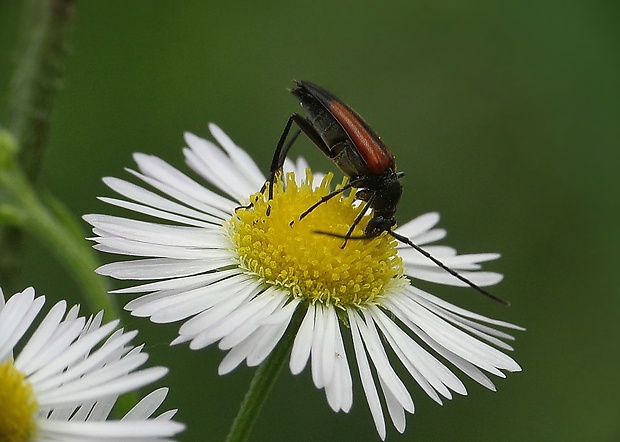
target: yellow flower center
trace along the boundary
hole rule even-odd
[[[30,383],[21,372],[16,369],[12,360],[0,364],[0,442],[26,442],[32,440],[36,430],[36,425],[34,419],[38,406],[32,387]]]
[[[344,239],[319,233],[317,231],[345,235],[362,208],[355,202],[355,193],[351,192],[335,197],[320,205],[303,219],[299,219],[301,214],[331,191],[330,182],[333,176],[328,174],[317,188],[313,189],[313,177],[308,169],[305,180],[300,186],[295,182],[294,175],[290,174],[275,183],[273,199],[268,201],[267,191],[250,196],[251,207],[238,209],[226,226],[241,267],[248,273],[257,276],[265,283],[285,287],[293,296],[303,298],[310,302],[319,302],[339,307],[360,306],[377,303],[394,284],[400,284],[405,281],[402,261],[396,250],[396,240],[384,233],[372,239],[350,239],[343,249]],[[366,214],[351,235],[362,236],[371,214]],[[339,186],[346,184],[346,178]]]

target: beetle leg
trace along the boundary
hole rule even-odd
[[[353,187],[355,187],[363,181],[363,177],[355,180],[351,181],[342,187],[331,192],[323,197],[311,206],[305,211],[300,215],[299,219],[300,221],[319,206],[324,203],[328,201],[332,198],[336,196]]]
[[[269,194],[268,198],[270,201],[273,197],[273,187],[276,175],[278,171],[281,171],[284,161],[288,152],[302,131],[297,129],[289,141],[285,145],[284,143],[290,131],[293,122],[296,116],[302,118],[297,114],[293,114],[286,123],[285,128],[279,140],[273,157],[269,176],[259,191],[262,195],[266,189],[269,183]],[[244,209],[248,209],[252,207],[254,203],[251,203],[245,206],[239,206],[234,210]],[[267,215],[270,215],[270,206],[267,207]]]
[[[362,240],[374,238],[377,235],[370,236],[365,234],[360,236],[352,236],[352,233],[355,228],[361,221],[361,220],[366,213],[369,207],[371,207],[372,201],[367,201],[364,205],[361,211],[357,215],[349,229],[345,235],[329,232],[319,230],[313,231],[316,233],[334,237],[344,239],[341,249],[344,249],[347,243],[351,239]]]
[[[269,182],[270,187],[269,192],[269,199],[273,198],[273,185],[277,172],[281,171],[287,155],[292,146],[302,131],[325,155],[331,158],[333,156],[329,148],[322,139],[314,127],[308,122],[306,118],[294,112],[289,118],[286,124],[283,132],[278,142],[271,164],[269,177],[261,190],[262,193]],[[294,121],[299,128],[294,134],[288,143],[284,144]]]
[[[347,243],[350,238],[352,233],[355,228],[361,221],[361,220],[367,211],[369,207],[371,207],[373,201],[375,197],[374,193],[366,202],[361,210],[354,220],[348,231],[344,237],[344,241],[342,245],[341,244],[341,249],[344,249]]]
[[[264,192],[268,183],[269,183],[269,194],[268,198],[270,201],[273,197],[273,186],[275,179],[276,173],[281,170],[286,156],[292,145],[299,135],[299,131],[297,131],[289,142],[285,146],[285,143],[295,117],[297,114],[293,114],[288,120],[278,142],[272,161],[270,168],[270,173],[268,178],[261,188],[260,193]]]

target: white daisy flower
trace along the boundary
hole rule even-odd
[[[30,328],[46,301],[43,296],[35,297],[35,289],[29,288],[5,301],[0,289],[0,440],[10,442],[32,442],[36,441],[65,442],[90,441],[110,442],[114,441],[139,442],[169,441],[171,437],[184,429],[183,425],[171,420],[177,410],[167,411],[156,417],[152,417],[167,395],[166,387],[156,390],[144,398],[120,420],[106,420],[119,395],[138,389],[164,376],[167,370],[164,366],[136,370],[147,361],[148,355],[142,352],[142,347],[133,347],[126,345],[138,333],[115,330],[118,320],[101,326],[103,312],[87,319],[78,315],[79,306],[75,306],[67,311],[66,301],[56,303],[34,331]],[[27,332],[29,337],[15,357],[15,348]]]
[[[505,341],[514,337],[495,328],[522,329],[512,324],[491,319],[452,305],[412,285],[412,278],[461,287],[463,283],[411,248],[399,244],[386,233],[371,240],[352,240],[341,250],[342,239],[316,234],[316,230],[345,233],[360,209],[353,193],[329,200],[300,221],[298,216],[330,190],[330,176],[314,177],[303,160],[285,163],[284,179],[277,181],[272,201],[258,191],[266,179],[251,158],[214,124],[209,129],[219,145],[186,133],[185,160],[191,169],[231,198],[220,196],[155,156],[134,154],[138,171],[127,170],[154,191],[118,178],[104,178],[105,183],[124,198],[101,198],[104,202],[161,220],[155,223],[104,215],[88,215],[83,218],[93,226],[95,249],[139,258],[100,266],[98,273],[122,280],[146,281],[114,293],[141,294],[125,306],[134,315],[160,323],[184,321],[173,344],[188,342],[191,349],[199,349],[215,343],[228,352],[219,368],[220,374],[228,373],[244,361],[250,366],[257,366],[270,354],[289,326],[295,313],[304,315],[295,337],[289,365],[294,375],[302,371],[310,358],[313,381],[317,388],[323,388],[332,410],[348,412],[352,405],[352,382],[349,350],[356,361],[368,405],[379,435],[385,439],[384,406],[398,432],[405,431],[405,411],[414,413],[414,403],[405,384],[393,367],[394,356],[429,396],[440,404],[454,393],[466,395],[465,386],[453,371],[460,371],[491,390],[496,389],[486,373],[505,378],[504,372],[520,371],[519,364],[500,350],[513,350]],[[498,258],[498,253],[459,255],[449,246],[427,245],[445,237],[446,230],[435,228],[440,215],[429,212],[401,226],[398,231],[479,286],[493,285],[503,279],[500,274],[480,271],[480,263]],[[351,333],[354,348],[345,349],[343,333]],[[370,215],[366,215],[353,235],[362,235]]]

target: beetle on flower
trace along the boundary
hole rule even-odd
[[[199,349],[215,343],[228,352],[219,367],[220,374],[228,373],[244,361],[250,366],[260,365],[272,352],[285,333],[295,334],[289,361],[291,373],[300,373],[310,360],[315,387],[324,389],[331,409],[349,411],[353,401],[350,352],[352,351],[375,426],[382,440],[386,437],[383,405],[399,433],[405,430],[405,411],[413,413],[415,405],[407,387],[393,367],[387,353],[392,353],[416,382],[436,402],[451,398],[453,393],[466,394],[465,386],[454,372],[454,368],[488,388],[496,389],[486,373],[505,378],[504,372],[520,371],[519,365],[502,351],[513,349],[505,342],[515,338],[498,328],[521,330],[518,326],[464,310],[414,286],[415,279],[462,287],[463,282],[415,251],[386,234],[365,241],[352,241],[342,250],[342,239],[319,234],[315,231],[346,232],[360,211],[355,194],[341,193],[325,202],[299,222],[299,214],[332,191],[332,175],[312,173],[303,159],[284,162],[281,179],[274,179],[271,200],[267,192],[258,192],[266,179],[249,155],[214,124],[209,129],[218,144],[186,133],[185,161],[192,170],[231,198],[219,195],[155,156],[134,153],[138,169],[128,171],[152,190],[115,177],[103,181],[123,198],[100,198],[105,202],[160,221],[144,221],[108,215],[87,215],[83,218],[93,226],[95,248],[104,252],[130,256],[136,259],[105,264],[97,272],[117,279],[141,281],[136,285],[114,291],[118,294],[139,295],[125,306],[134,316],[147,317],[157,323],[183,321],[174,344],[188,342],[191,349]],[[446,231],[437,227],[439,214],[427,212],[395,230],[480,287],[489,286],[503,279],[499,273],[480,271],[481,263],[500,257],[494,253],[458,255],[453,248],[431,244],[445,237]],[[361,237],[372,214],[364,214],[350,234]],[[343,333],[351,333],[353,349],[345,349]],[[453,365],[453,370],[435,357],[435,353]],[[252,206],[246,210],[236,210],[240,205]]]

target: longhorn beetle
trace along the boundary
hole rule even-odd
[[[261,191],[262,192],[268,187],[268,197],[270,201],[273,197],[273,186],[277,174],[281,173],[286,156],[302,131],[305,135],[351,179],[347,184],[324,196],[300,215],[299,221],[318,207],[332,198],[351,188],[358,189],[355,197],[365,203],[345,235],[328,232],[318,231],[318,233],[345,239],[341,248],[345,247],[348,240],[371,239],[385,232],[400,241],[410,246],[441,268],[487,297],[508,306],[509,302],[490,293],[450,268],[406,237],[391,230],[396,224],[395,214],[403,191],[401,180],[405,173],[396,171],[395,158],[385,143],[357,112],[345,103],[326,90],[310,82],[295,80],[295,86],[290,92],[297,98],[307,113],[306,118],[295,112],[290,116],[276,147],[270,169],[270,174]],[[352,232],[370,208],[373,213],[362,236],[352,236]],[[286,143],[293,123],[299,127]]]

